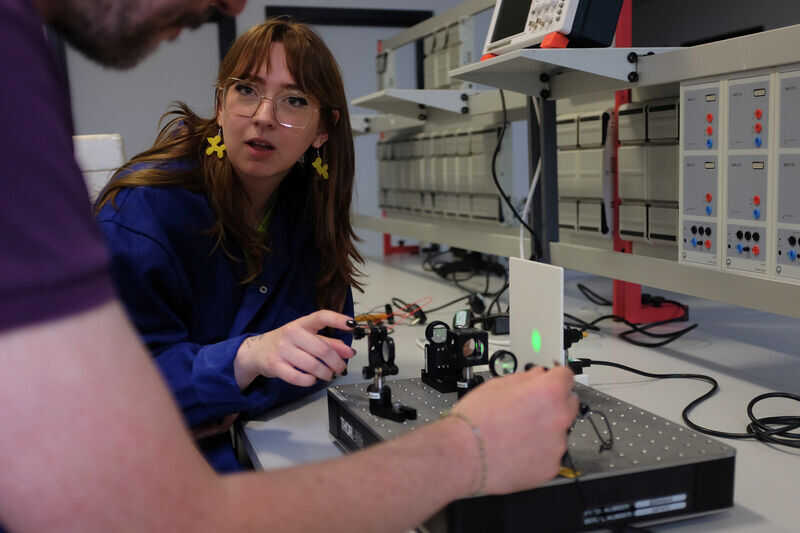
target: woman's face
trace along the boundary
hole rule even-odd
[[[246,189],[250,191],[257,191],[263,188],[271,192],[310,146],[321,147],[328,139],[327,133],[321,130],[319,104],[315,99],[301,92],[287,67],[283,43],[272,43],[270,50],[270,71],[265,65],[242,81],[229,81],[218,111],[217,121],[221,127],[227,156]],[[290,124],[299,127],[288,127],[284,124]]]

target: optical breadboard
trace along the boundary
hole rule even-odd
[[[491,531],[501,533],[540,531],[578,531],[611,528],[628,523],[646,523],[679,519],[686,516],[720,511],[733,505],[735,450],[729,446],[599,391],[576,383],[575,390],[581,401],[608,417],[608,427],[597,413],[591,415],[599,433],[595,432],[588,418],[577,418],[568,436],[568,452],[579,475],[578,480],[558,477],[536,489],[503,496],[488,496],[456,501],[443,510],[445,520],[434,520],[436,530],[467,533]],[[370,415],[367,383],[335,386],[328,389],[329,430],[339,445],[350,452],[403,435],[445,416],[456,402],[456,393],[441,393],[415,378],[385,382],[391,387],[394,400],[417,409],[417,419],[400,423]],[[601,438],[613,441],[612,449],[600,451]]]
[[[502,54],[513,50],[540,45],[550,33],[559,33],[569,37],[571,44],[586,46],[608,46],[613,36],[622,3],[622,0],[497,0],[484,47],[484,54]]]

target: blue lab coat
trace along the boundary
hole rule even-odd
[[[214,250],[214,240],[208,232],[214,221],[214,214],[204,194],[191,192],[181,187],[143,187],[124,189],[116,196],[116,210],[109,201],[96,217],[112,253],[112,274],[121,298],[131,318],[154,357],[189,425],[196,426],[219,421],[227,414],[238,413],[245,417],[302,397],[325,386],[324,382],[310,388],[294,386],[276,378],[259,378],[244,391],[240,390],[234,378],[233,360],[240,345],[245,338],[269,331],[317,310],[315,301],[319,264],[319,253],[314,244],[311,216],[305,205],[307,177],[292,172],[276,192],[279,196],[270,220],[267,240],[270,250],[265,260],[262,274],[252,283],[241,285],[243,262],[231,261],[220,247]],[[200,448],[217,471],[239,470],[228,433],[200,441]],[[349,289],[343,313],[353,316],[352,294]],[[349,333],[337,332],[338,337],[350,345],[352,338]]]

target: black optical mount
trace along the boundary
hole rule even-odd
[[[417,419],[417,410],[404,405],[399,402],[392,403],[390,387],[384,383],[384,377],[398,374],[399,370],[395,363],[395,348],[394,341],[389,335],[386,327],[368,323],[367,327],[369,332],[365,332],[361,325],[354,330],[354,337],[360,338],[368,334],[368,366],[362,367],[362,376],[366,379],[374,378],[374,382],[367,387],[371,414],[398,422]]]
[[[421,371],[422,381],[442,393],[457,392],[459,398],[482,383],[484,378],[474,374],[472,366],[488,364],[488,332],[470,328],[451,329],[447,324],[441,321],[433,321],[426,327],[425,335],[428,342],[425,346],[425,367]]]

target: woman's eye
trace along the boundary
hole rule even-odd
[[[308,105],[308,101],[306,98],[299,96],[289,96],[285,98],[289,105],[293,107],[303,107]]]
[[[240,94],[244,96],[251,96],[256,94],[254,88],[248,85],[244,84],[237,84],[234,89]]]

